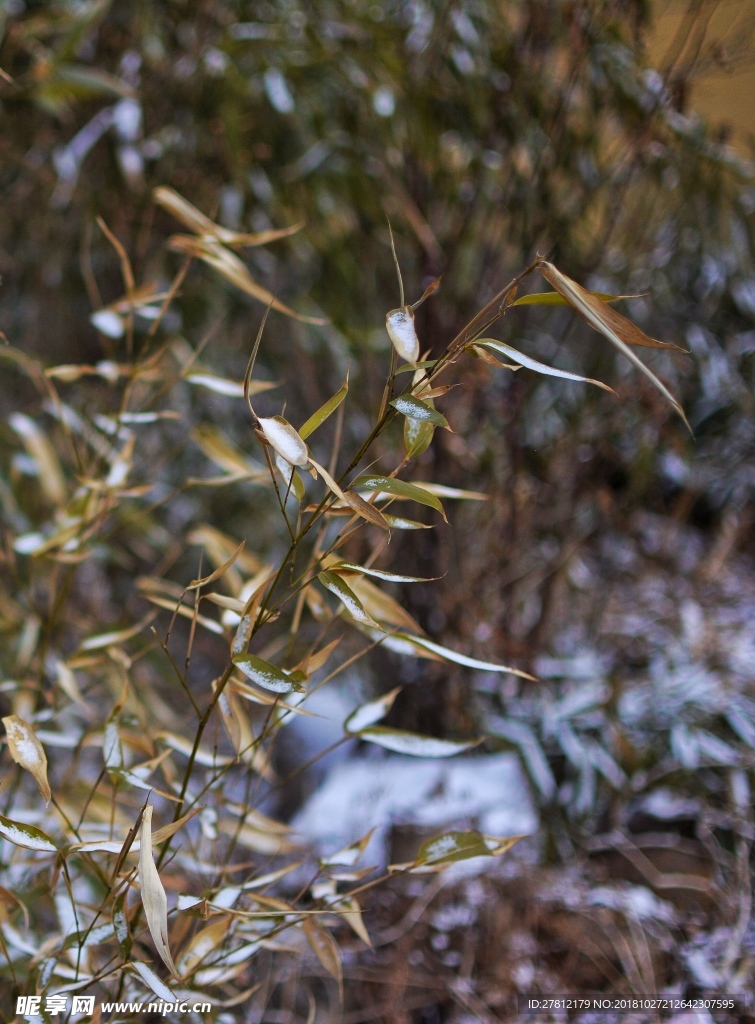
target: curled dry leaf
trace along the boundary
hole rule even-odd
[[[476,346],[484,346],[504,355],[525,367],[541,374],[595,385],[606,391],[613,393],[613,389],[601,381],[552,367],[537,360],[498,340],[485,338],[477,341]]]
[[[405,306],[389,312],[386,316],[386,328],[390,339],[398,355],[408,363],[415,365],[419,357],[420,348],[414,322],[414,314],[411,306]]]
[[[340,992],[342,988],[342,970],[340,949],[331,934],[312,917],[306,917],[302,924],[303,930],[309,944],[324,968],[338,983]]]
[[[167,187],[158,187],[153,192],[153,200],[161,206],[187,227],[200,235],[213,237],[225,245],[249,247],[263,245],[275,240],[289,236],[301,230],[303,224],[297,224],[288,228],[267,230],[255,233],[240,233],[218,225],[200,211],[174,190]]]
[[[259,418],[258,422],[260,429],[271,446],[288,463],[294,466],[303,467],[307,465],[310,457],[307,445],[293,426],[281,415],[268,418]]]
[[[257,283],[251,276],[246,266],[240,258],[213,238],[176,235],[169,239],[168,246],[171,250],[201,260],[216,270],[231,283],[250,296],[288,316],[304,322],[321,325],[326,322],[320,318],[310,317],[299,314],[278,300],[265,288]]]
[[[16,715],[11,715],[2,719],[6,732],[9,750],[13,760],[30,773],[36,781],[45,803],[50,803],[51,793],[47,775],[47,759],[44,750],[31,725]]]
[[[140,834],[139,867],[138,871],[142,902],[148,926],[159,955],[174,976],[178,975],[170,950],[168,940],[167,907],[167,897],[153,859],[152,848],[152,821],[153,807],[148,804],[144,810]]]
[[[386,517],[373,505],[366,501],[358,494],[352,490],[347,490],[343,492],[343,501],[356,513],[367,521],[388,532],[390,531],[390,526]]]
[[[203,578],[192,581],[186,589],[190,590],[199,588],[209,584],[215,581],[224,575],[238,559],[245,547],[246,541],[242,540],[234,552],[219,566],[210,574]]]
[[[679,414],[691,432],[686,416],[680,404],[666,387],[638,357],[629,346],[667,347],[646,335],[637,326],[561,272],[551,263],[540,261],[537,267],[541,274],[588,323],[610,341],[648,378]]]

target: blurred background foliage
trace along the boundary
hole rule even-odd
[[[272,377],[287,380],[287,401],[310,409],[334,391],[350,359],[356,384],[378,404],[388,347],[382,317],[399,302],[385,220],[394,223],[409,298],[442,273],[442,290],[417,316],[421,341],[433,353],[508,277],[539,251],[594,288],[640,295],[627,303],[629,315],[651,333],[689,348],[693,358],[652,352],[650,362],[684,399],[697,439],[692,442],[650,389],[617,365],[604,342],[564,311],[519,310],[507,318],[503,337],[563,367],[618,382],[621,399],[534,378],[494,378],[484,366],[466,371],[469,387],[446,399],[456,431],[425,455],[428,476],[470,479],[495,497],[495,506],[463,512],[462,531],[490,531],[492,551],[475,544],[459,551],[435,627],[479,620],[478,593],[504,644],[518,648],[507,626],[517,619],[515,586],[504,598],[488,569],[491,556],[502,570],[544,530],[557,560],[564,540],[554,521],[570,521],[580,500],[611,517],[638,504],[710,526],[727,512],[741,521],[752,485],[755,282],[752,259],[751,164],[687,106],[694,75],[723,45],[703,33],[715,4],[695,3],[670,35],[666,67],[648,66],[652,8],[639,0],[476,2],[194,2],[39,4],[6,0],[3,11],[2,83],[2,324],[13,342],[51,362],[93,360],[116,351],[116,342],[82,325],[94,308],[121,295],[119,261],[93,221],[101,215],[132,255],[137,280],[164,285],[180,263],[162,249],[171,221],[150,202],[151,186],[170,185],[229,227],[257,230],[306,222],[302,232],[247,256],[253,276],[300,310],[328,317],[323,329],[278,320],[262,355]],[[169,328],[195,342],[223,317],[209,350],[213,369],[240,378],[261,309],[200,266],[192,268]],[[435,541],[410,537],[408,558],[429,564],[437,555]],[[531,641],[542,616],[531,608],[516,631]],[[346,424],[352,438],[365,436],[364,411],[356,408]],[[479,592],[486,580],[496,589],[495,611]],[[223,424],[235,439],[246,438],[246,422]],[[737,31],[738,57],[748,38],[749,22]],[[427,626],[431,607],[413,609]]]

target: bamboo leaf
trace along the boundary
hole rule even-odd
[[[429,284],[420,298],[420,299],[411,305],[411,309],[414,311],[421,305],[438,289],[441,283],[442,277],[438,277]]]
[[[144,982],[159,998],[172,1005],[176,1003],[176,996],[155,973],[147,964],[141,961],[133,961],[132,966]]]
[[[289,236],[302,229],[303,223],[282,229],[271,229],[255,233],[240,233],[218,225],[171,188],[159,187],[153,191],[153,200],[165,209],[183,224],[201,236],[209,236],[226,245],[235,246],[256,246],[263,245],[275,240]]]
[[[170,950],[168,941],[167,902],[166,894],[153,859],[151,826],[153,809],[148,803],[144,810],[140,834],[139,867],[138,871],[142,902],[149,930],[159,955],[174,976],[178,975]]]
[[[435,428],[432,423],[420,421],[407,416],[404,421],[404,428],[403,432],[405,449],[408,456],[412,458],[417,458],[427,450],[433,440]]]
[[[304,688],[291,676],[286,675],[280,668],[252,654],[237,654],[233,659],[233,663],[239,667],[253,682],[265,689],[280,693],[303,692]]]
[[[413,395],[407,394],[392,400],[390,404],[405,416],[421,422],[426,422],[434,425],[448,428],[448,422],[444,416],[425,402]]]
[[[376,475],[364,474],[357,478],[351,486],[362,491],[377,491],[393,495],[397,497],[416,501],[424,505],[431,507],[437,511],[446,519],[442,504],[437,497],[424,488],[417,485],[393,478]]]
[[[375,830],[373,828],[357,841],[325,857],[321,858],[320,863],[323,867],[333,867],[341,866],[352,867],[357,863],[364,853]]]
[[[11,715],[1,719],[5,728],[9,750],[13,760],[33,776],[47,805],[52,797],[47,775],[47,760],[45,752],[31,725],[16,715]]]
[[[495,339],[483,338],[474,342],[478,346],[484,346],[502,354],[528,368],[544,375],[592,384],[612,393],[613,389],[600,381],[552,367],[520,352],[515,348]]]
[[[374,743],[386,749],[399,753],[417,757],[442,758],[453,756],[478,745],[481,740],[461,741],[439,739],[406,731],[375,725],[355,733],[360,739]]]
[[[394,376],[408,372],[415,373],[419,370],[431,368],[435,366],[437,360],[423,360],[412,364],[409,363],[403,364],[396,369]]]
[[[58,848],[44,832],[33,825],[17,822],[0,814],[0,837],[16,845],[30,850],[42,852],[57,853]]]
[[[390,531],[390,526],[387,518],[378,508],[366,501],[358,494],[354,491],[350,489],[343,492],[343,501],[355,512],[364,519],[369,522],[388,532]]]
[[[329,932],[325,929],[312,917],[306,917],[302,924],[303,931],[311,948],[324,968],[338,983],[340,992],[342,988],[342,971],[340,950],[335,940]]]
[[[434,528],[429,524],[424,524],[417,521],[385,512],[383,515],[388,525],[392,529],[410,530],[427,529]]]
[[[372,948],[372,943],[364,923],[360,905],[356,897],[349,897],[338,902],[333,908],[342,917],[355,933],[368,947]]]
[[[327,420],[338,408],[344,400],[349,390],[348,374],[341,388],[310,417],[299,430],[299,434],[304,440]]]
[[[363,576],[354,576],[350,582],[350,587],[359,599],[367,612],[373,619],[382,624],[383,629],[386,625],[422,634],[422,629],[412,617],[394,598],[387,594],[368,579]]]
[[[523,836],[500,838],[486,836],[474,830],[451,832],[427,841],[420,849],[416,860],[417,864],[448,864],[480,856],[499,856],[513,847]]]
[[[328,568],[333,572],[339,572],[356,573],[362,575],[367,575],[391,582],[409,583],[410,582],[430,582],[435,578],[421,578],[401,575],[359,565],[355,563],[342,561],[333,564]]]
[[[200,386],[219,394],[231,397],[244,397],[244,381],[235,381],[227,379],[206,371],[193,371],[186,374],[184,380],[196,386]],[[249,393],[253,395],[273,389],[279,386],[276,382],[256,381],[251,383]]]
[[[388,714],[398,694],[402,688],[397,687],[376,700],[365,703],[354,710],[347,718],[344,723],[344,728],[347,733],[358,733],[378,722]]]
[[[246,266],[239,257],[212,238],[176,235],[168,239],[168,249],[201,260],[214,269],[240,290],[261,302],[292,318],[303,322],[321,325],[327,322],[320,318],[310,317],[299,314],[275,298],[270,291],[258,284],[251,276]]]
[[[366,611],[358,597],[339,575],[333,572],[325,571],[318,574],[318,579],[322,586],[335,595],[341,602],[347,611],[356,621],[368,626],[377,627],[378,625]]]
[[[499,673],[510,673],[531,681],[536,681],[535,677],[521,670],[504,665],[482,661],[459,653],[434,642],[424,637],[398,633],[397,637],[439,656],[443,659],[463,666],[481,670]]]
[[[414,314],[410,306],[404,306],[389,312],[386,316],[386,328],[390,339],[399,356],[407,362],[413,365],[417,362],[420,348],[414,322]]]
[[[416,486],[420,487],[432,494],[440,498],[484,501],[488,500],[488,496],[484,493],[465,490],[435,483],[422,481],[416,481]]]
[[[691,429],[681,405],[666,387],[638,357],[631,349],[630,345],[643,345],[657,348],[659,344],[645,334],[638,327],[562,273],[551,263],[542,261],[538,266],[540,273],[592,327],[601,333],[617,348],[648,378],[679,414],[691,432]]]
[[[510,303],[510,307],[529,305],[564,306],[569,304],[559,292],[541,292],[524,295]],[[627,295],[614,295],[609,293],[595,292],[588,293],[606,303],[610,303],[622,300],[641,297],[637,294]],[[658,343],[664,347],[665,343]]]
[[[309,461],[309,451],[303,439],[291,424],[281,416],[258,419],[259,426],[270,445],[291,465],[302,467],[307,465]]]
[[[230,567],[234,564],[241,554],[245,547],[246,541],[242,540],[230,557],[227,559],[209,575],[201,579],[193,580],[186,589],[191,590],[199,588],[211,583],[223,576]]]

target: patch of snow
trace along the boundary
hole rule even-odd
[[[314,844],[320,852],[329,853],[359,839],[371,829],[376,830],[363,857],[365,863],[386,863],[389,857],[387,844],[390,827],[398,824],[441,829],[470,820],[484,833],[497,836],[532,834],[538,829],[538,819],[527,782],[516,754],[506,753],[492,756],[460,757],[443,762],[403,756],[382,759],[358,758],[338,764],[328,774],[322,785],[305,804],[291,822],[292,828]]]

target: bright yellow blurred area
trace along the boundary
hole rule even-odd
[[[695,110],[744,156],[752,157],[755,152],[755,0],[654,0],[654,24],[649,43],[649,62],[663,73],[671,70],[670,82],[690,74],[690,86],[684,98],[683,109]]]

